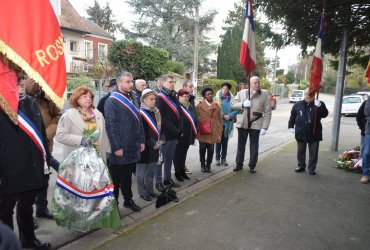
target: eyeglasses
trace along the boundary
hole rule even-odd
[[[182,97],[187,98],[189,98],[189,95],[182,95]]]

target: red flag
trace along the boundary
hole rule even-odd
[[[367,78],[367,82],[369,86],[370,84],[370,61],[369,59],[368,65],[366,69],[364,74],[364,78]]]
[[[256,49],[255,45],[254,24],[252,4],[252,0],[247,0],[246,6],[245,17],[246,18],[242,42],[241,44],[240,57],[240,63],[245,70],[247,75],[248,76],[253,70],[256,66]]]
[[[1,26],[0,33],[0,53],[22,69],[30,78],[36,81],[50,98],[60,107],[63,105],[66,94],[66,71],[62,36],[57,18],[51,5],[49,0],[26,1],[22,0],[1,0],[0,21]],[[4,78],[0,78],[0,99],[5,101],[0,102],[0,106],[5,112],[7,107],[14,107],[9,98],[11,92],[3,85],[8,85],[10,89],[14,89],[14,86]],[[4,73],[7,69],[3,67],[0,72],[0,74]],[[12,98],[16,99],[17,91]],[[13,110],[12,112],[17,112],[17,110]]]
[[[323,65],[322,67],[323,62],[322,53],[322,44],[324,37],[324,14],[322,14],[321,18],[319,34],[318,35],[317,42],[313,59],[310,72],[310,79],[309,92],[311,96],[314,96],[315,92],[318,92],[321,86],[320,85],[322,77]]]

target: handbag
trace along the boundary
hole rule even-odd
[[[201,135],[208,135],[212,133],[212,124],[211,120],[213,115],[214,110],[213,110],[211,115],[209,119],[208,117],[207,119],[202,121],[198,121],[199,129],[200,136]]]
[[[167,186],[165,189],[157,198],[155,207],[158,208],[166,204],[172,202],[170,201],[179,202],[179,199],[178,199],[175,191],[173,190],[172,189],[172,185]]]

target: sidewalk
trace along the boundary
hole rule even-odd
[[[334,160],[341,151],[352,148],[359,144],[359,134],[352,121],[350,123],[342,122],[341,128],[339,152],[330,151],[330,137],[331,123],[324,126],[324,140],[320,145],[319,161],[316,176],[310,176],[307,172],[299,174],[293,172],[296,165],[296,145],[293,139],[277,148],[260,153],[257,175],[251,175],[246,171],[234,174],[231,167],[225,169],[213,167],[215,173],[210,176],[192,176],[192,183],[179,189],[178,193],[181,203],[172,203],[156,210],[152,201],[146,205],[140,213],[129,213],[122,219],[122,229],[115,231],[108,229],[101,229],[84,236],[76,233],[54,225],[51,234],[61,236],[51,241],[54,247],[65,249],[92,249],[107,243],[101,248],[121,249],[124,243],[125,249],[147,249],[150,245],[152,249],[172,249],[179,246],[183,249],[215,249],[226,248],[225,242],[228,242],[241,232],[248,232],[248,235],[239,235],[242,239],[257,243],[250,248],[277,248],[272,243],[286,237],[284,233],[295,235],[299,231],[299,237],[292,243],[282,241],[280,248],[298,249],[307,248],[323,248],[360,249],[370,248],[368,239],[370,218],[361,215],[362,208],[370,206],[369,192],[370,186],[359,184],[360,175],[346,172],[335,168]],[[231,217],[225,216],[225,223],[211,223],[215,218],[220,219],[220,211],[226,212],[225,206],[232,211]],[[228,249],[246,248],[246,242],[236,237],[235,242]],[[207,242],[206,248],[203,241],[207,238],[203,231],[209,231],[214,241]],[[243,218],[248,214],[253,214],[243,226],[235,218]],[[163,232],[160,227],[153,231],[152,223],[162,224]],[[230,224],[235,223],[241,231],[234,231]],[[195,216],[200,211],[207,211],[203,217]],[[179,241],[162,241],[165,236]],[[47,235],[40,236],[41,239],[47,239]],[[39,235],[44,226],[36,232]],[[264,224],[265,216],[269,222]],[[198,230],[201,237],[196,237]],[[237,205],[230,207],[230,203]]]

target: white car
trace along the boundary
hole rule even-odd
[[[342,107],[341,114],[344,115],[356,115],[358,111],[358,110],[365,99],[364,98],[362,95],[351,95],[347,96],[344,96],[342,102]]]
[[[291,103],[297,102],[304,99],[304,90],[294,90],[291,95],[289,101]]]

